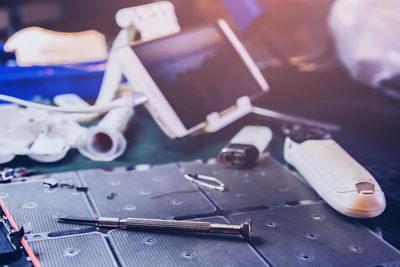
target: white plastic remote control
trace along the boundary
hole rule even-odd
[[[370,218],[380,215],[384,210],[386,206],[385,196],[377,182],[372,175],[332,139],[326,139],[316,140],[312,139],[303,141],[299,140],[294,141],[292,137],[287,137],[285,141],[284,150],[284,157],[286,161],[295,167],[306,180],[325,201],[333,208],[339,212],[350,217],[365,218]]]

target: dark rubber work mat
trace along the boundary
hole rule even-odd
[[[227,236],[203,234],[197,234],[187,235],[167,233],[152,233],[114,230],[109,232],[111,243],[123,266],[268,266],[265,262],[251,247],[246,241],[239,236]],[[216,223],[227,223],[227,221],[221,217],[214,217],[201,220],[210,221]]]
[[[167,165],[161,165],[148,170],[141,170],[123,171],[119,169],[113,171],[95,170],[78,172],[82,179],[89,189],[88,194],[100,216],[111,217],[134,217],[157,218],[172,218],[176,216],[185,216],[208,213],[215,211],[216,209],[201,192],[198,192],[196,187],[184,179],[183,175],[179,170],[176,164],[169,164]]]
[[[270,157],[265,160],[263,164],[253,169],[245,170],[240,170],[225,168],[219,164],[183,163],[179,163],[186,173],[190,173],[201,174],[216,177],[226,185],[228,191],[224,192],[213,190],[207,190],[206,193],[221,209],[226,210],[253,207],[282,205],[289,202],[304,200],[317,200],[321,198],[310,188],[301,181],[293,174],[272,158]]]
[[[386,266],[400,266],[400,253],[379,237],[364,227],[339,214],[325,204],[312,204],[303,206],[280,208],[270,210],[237,215],[231,215],[230,220],[236,224],[245,218],[252,217],[253,225],[253,243],[258,251],[274,266],[384,266],[381,264],[389,264]]]
[[[32,228],[32,232],[49,232],[58,230],[62,230],[74,228],[80,227],[57,223],[55,218],[65,215],[81,217],[94,217],[91,211],[84,193],[76,191],[74,188],[62,188],[59,186],[55,188],[48,188],[43,185],[43,180],[49,177],[36,176],[38,177],[27,178],[27,182],[22,182],[0,185],[0,197],[12,215],[18,225],[24,225],[30,223]],[[60,183],[62,183],[76,186],[78,183],[74,172],[60,173],[49,176],[55,179]]]
[[[101,233],[90,233],[88,234],[83,234],[72,236],[59,237],[38,241],[28,242],[34,251],[43,267],[49,266],[84,267],[97,266],[95,267],[106,266],[118,266],[105,239]]]

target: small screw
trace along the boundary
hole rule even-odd
[[[117,193],[112,192],[112,194],[111,192],[108,196],[107,194],[107,199],[111,200],[114,199],[117,194]]]

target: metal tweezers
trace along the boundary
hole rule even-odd
[[[208,188],[217,190],[221,191],[221,192],[226,190],[224,183],[221,182],[221,181],[214,177],[204,175],[196,174],[185,173],[184,176],[185,179],[189,180],[189,181],[199,185],[204,186]],[[217,185],[206,182],[205,181],[209,181],[216,183]],[[201,180],[206,180],[204,181]]]

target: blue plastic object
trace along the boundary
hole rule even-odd
[[[12,60],[15,59],[15,54],[13,53],[5,52],[4,49],[4,43],[2,42],[0,42],[0,64],[5,64],[8,60]]]
[[[72,93],[76,94],[82,98],[87,100],[96,99],[102,82],[105,66],[105,62],[95,62],[91,63],[69,65],[49,66],[35,66],[31,67],[11,66],[0,66],[0,93],[28,100],[38,97],[41,99],[48,99],[52,100],[54,96],[61,94]]]
[[[255,19],[256,19],[264,13],[265,13],[265,6],[258,0],[222,0],[227,9],[237,26],[240,32],[245,32]]]

